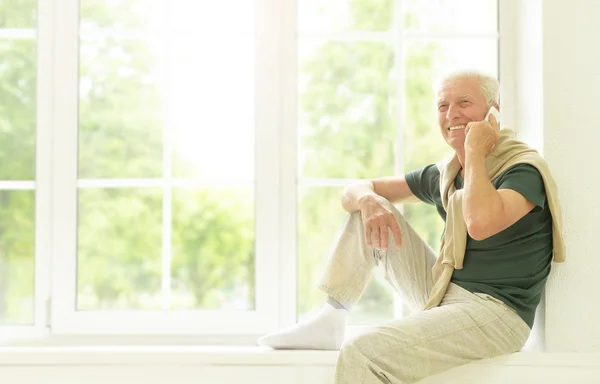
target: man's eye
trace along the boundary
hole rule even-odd
[[[438,108],[439,111],[445,111],[447,109],[447,105],[439,105]]]
[[[461,105],[464,105],[462,106],[467,105],[471,103],[467,100],[463,100],[462,102],[461,100]]]

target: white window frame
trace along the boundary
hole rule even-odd
[[[76,311],[74,305],[76,294],[77,190],[81,187],[116,183],[109,180],[77,180],[79,59],[79,0],[38,0],[38,48],[36,192],[36,257],[35,322],[32,327],[0,327],[0,340],[3,334],[14,336],[62,336],[73,335],[162,336],[171,337],[195,335],[218,342],[226,339],[235,342],[237,336],[258,335],[296,322],[297,308],[297,231],[297,186],[316,184],[338,185],[351,180],[299,180],[297,173],[297,4],[298,0],[256,0],[256,48],[257,54],[256,77],[256,231],[256,311],[241,312],[201,311]],[[514,71],[514,33],[508,32],[517,10],[513,3],[499,0],[498,14],[503,37],[499,45],[499,71],[503,86],[502,90],[503,100],[502,112],[504,121],[512,120],[514,112],[512,100],[514,86],[511,82]],[[353,41],[401,39],[408,36],[403,30],[401,23],[396,23],[396,29],[388,33],[350,33],[327,36],[333,39],[344,39]],[[167,198],[173,182],[168,176],[162,179],[134,180],[135,186],[147,183],[163,186]],[[397,173],[402,171],[402,159],[398,150],[394,165]],[[396,18],[400,17],[403,0],[397,0]],[[403,90],[404,73],[400,73],[399,93]],[[169,255],[164,253],[163,264],[168,269]],[[170,211],[168,203],[162,210],[170,219]],[[398,55],[403,54],[400,44],[396,44]],[[401,117],[404,106],[400,105],[397,111]]]
[[[103,185],[100,180],[89,181],[77,179],[79,58],[79,0],[64,0],[55,4],[55,60],[52,71],[61,86],[54,88],[55,110],[53,123],[54,143],[53,213],[53,226],[52,333],[59,335],[117,334],[122,335],[203,335],[249,333],[263,333],[277,326],[282,292],[278,281],[279,243],[271,240],[281,238],[278,204],[271,204],[280,200],[280,189],[271,187],[279,184],[278,163],[272,159],[278,156],[281,111],[278,107],[280,70],[279,59],[280,51],[279,14],[281,4],[275,0],[257,0],[256,14],[258,63],[256,74],[256,105],[256,179],[255,183],[256,205],[255,231],[256,235],[256,311],[250,311],[145,311],[112,310],[108,311],[79,311],[75,310],[77,254],[77,189],[89,185]],[[163,178],[150,180],[162,186],[164,191],[163,226],[170,227],[170,189],[173,185],[169,168],[170,149],[167,144],[164,160],[166,173]],[[169,271],[170,251],[163,249],[163,266]],[[130,185],[148,184],[143,180],[123,181]],[[170,231],[162,248],[169,248]],[[170,143],[168,132],[164,143]],[[168,281],[163,280],[163,287],[168,285]],[[115,183],[107,179],[106,184]]]
[[[36,28],[32,30],[27,28],[2,31],[2,38],[27,39],[35,39],[37,43],[36,56],[36,153],[35,157],[36,181],[22,181],[0,182],[0,190],[33,190],[35,194],[35,235],[35,249],[34,258],[35,262],[34,283],[34,313],[32,325],[14,326],[0,326],[0,340],[16,340],[43,337],[48,337],[49,310],[51,255],[49,251],[51,247],[51,193],[52,171],[51,161],[52,139],[51,125],[52,107],[52,97],[51,92],[53,84],[46,67],[52,60],[53,51],[52,47],[53,41],[52,36],[53,20],[50,16],[53,10],[53,1],[38,0],[37,11],[38,19]]]

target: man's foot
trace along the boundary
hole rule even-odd
[[[345,333],[346,317],[348,312],[344,309],[339,309],[335,308],[329,304],[326,304],[314,317],[283,330],[263,336],[258,341],[258,345],[270,347],[274,349],[297,349],[320,350],[339,350],[345,338]]]

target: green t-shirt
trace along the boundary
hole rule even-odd
[[[491,237],[478,242],[468,235],[466,246],[463,269],[454,271],[451,281],[460,286],[474,293],[485,293],[501,300],[514,309],[531,328],[534,322],[535,310],[539,303],[551,267],[552,253],[552,218],[547,204],[544,185],[542,177],[536,168],[527,164],[519,164],[506,171],[492,182],[496,189],[513,189],[535,205],[534,209],[510,227]],[[409,188],[420,200],[436,206],[438,212],[445,222],[447,216],[442,205],[439,182],[440,172],[434,164],[408,173],[406,178]],[[454,182],[457,189],[463,188],[464,181],[459,173]]]

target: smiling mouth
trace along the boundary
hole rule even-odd
[[[464,129],[466,128],[466,125],[456,125],[458,126],[453,126],[448,128],[449,131],[452,131]]]

